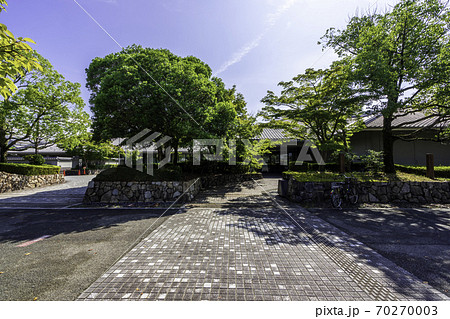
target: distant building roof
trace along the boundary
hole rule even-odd
[[[29,143],[25,143],[24,142],[20,143],[17,143],[16,148],[16,149],[12,149],[8,152],[11,154],[25,155],[30,154],[34,154],[35,150],[33,145]],[[56,155],[65,154],[66,152],[60,148],[55,145],[40,149],[39,149],[38,153],[42,155]],[[18,148],[23,149],[25,150],[19,150],[21,151],[16,150]]]
[[[286,139],[287,137],[287,135],[283,129],[277,129],[267,128],[263,128],[263,129],[260,135],[255,138],[260,139],[267,139],[271,140]]]
[[[429,127],[438,128],[449,125],[445,123],[434,124],[439,117],[435,116],[428,117],[422,112],[413,112],[415,113],[401,114],[397,114],[395,119],[393,120],[392,125],[393,129],[394,128],[419,129]],[[378,114],[366,117],[364,121],[367,128],[372,129],[379,129],[383,128],[383,115]]]

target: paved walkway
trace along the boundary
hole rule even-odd
[[[204,192],[196,202],[179,211],[126,254],[81,295],[78,300],[393,300],[439,300],[448,298],[354,239],[294,204],[285,203],[277,197],[278,204],[274,203],[266,192],[276,195],[276,179],[266,179],[231,187],[225,187]]]
[[[88,175],[84,176],[65,176],[66,183],[37,188],[30,188],[23,190],[5,193],[0,193],[0,209],[5,208],[24,208],[28,209],[39,208],[60,208],[82,203],[87,185],[94,175]]]

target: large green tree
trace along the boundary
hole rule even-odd
[[[84,103],[81,97],[80,84],[65,80],[63,76],[53,69],[52,65],[35,51],[33,56],[43,68],[42,70],[35,70],[24,73],[17,81],[19,89],[7,100],[0,102],[2,110],[0,121],[0,161],[5,163],[8,150],[22,150],[31,146],[35,149],[35,154],[40,149],[57,144],[65,148],[72,148],[88,135],[88,130],[90,126],[90,117],[83,109]]]
[[[267,121],[263,126],[282,128],[293,137],[310,140],[317,145],[325,161],[334,150],[343,150],[348,151],[348,140],[352,133],[361,127],[361,114],[365,99],[363,95],[354,88],[349,71],[349,64],[342,61],[334,63],[330,69],[322,70],[307,69],[304,74],[299,74],[290,81],[278,83],[282,89],[281,94],[277,95],[270,90],[262,100],[265,105],[259,115]]]
[[[40,69],[39,63],[29,54],[32,50],[30,46],[26,42],[33,43],[35,42],[28,38],[16,37],[7,29],[6,25],[0,23],[0,94],[5,99],[6,99],[17,90],[16,82],[18,77],[23,76],[26,72],[36,68]],[[7,5],[6,0],[0,0],[0,12],[4,11]]]
[[[178,147],[183,146],[192,146],[192,139],[211,138],[226,138],[239,128],[238,118],[245,118],[246,114],[245,105],[242,96],[236,93],[235,88],[227,89],[221,79],[213,77],[210,67],[194,56],[180,57],[164,49],[152,49],[134,45],[116,53],[94,59],[87,70],[87,87],[91,92],[90,102],[93,115],[94,138],[99,141],[118,137],[123,138],[130,137],[146,129],[172,137],[169,142],[174,150],[175,157],[174,161],[177,162]]]
[[[430,127],[446,121],[450,112],[448,108],[450,93],[448,87],[450,76],[450,52],[449,41],[450,11],[440,0],[402,0],[388,12],[382,14],[375,12],[353,17],[344,30],[329,29],[323,38],[325,45],[334,49],[339,56],[353,59],[353,72],[356,82],[368,95],[372,95],[376,101],[373,112],[381,112],[384,118],[383,129],[383,143],[385,172],[395,172],[393,152],[395,140],[407,136],[398,136],[392,124],[396,117],[418,111],[425,113],[426,117],[435,120],[430,122]],[[407,137],[414,138],[418,132],[414,132]],[[415,124],[411,122],[402,124]]]

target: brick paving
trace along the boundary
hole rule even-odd
[[[354,239],[296,205],[277,199],[278,204],[274,203],[266,192],[276,195],[276,179],[266,179],[262,181],[244,183],[240,185],[208,190],[201,195],[195,203],[183,208],[128,252],[104,274],[79,296],[78,300],[302,300],[324,300],[328,301],[349,300],[437,300],[449,299]]]

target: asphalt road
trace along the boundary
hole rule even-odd
[[[398,265],[447,295],[450,296],[450,209],[401,208],[387,208],[347,209],[341,210],[326,208],[309,208],[308,210],[361,241]]]
[[[130,249],[133,243],[145,236],[164,222],[168,215],[178,212],[172,209],[162,218],[156,218],[165,210],[146,209],[57,209],[0,209],[0,300],[70,300],[74,300],[93,282],[105,272],[119,257]]]

